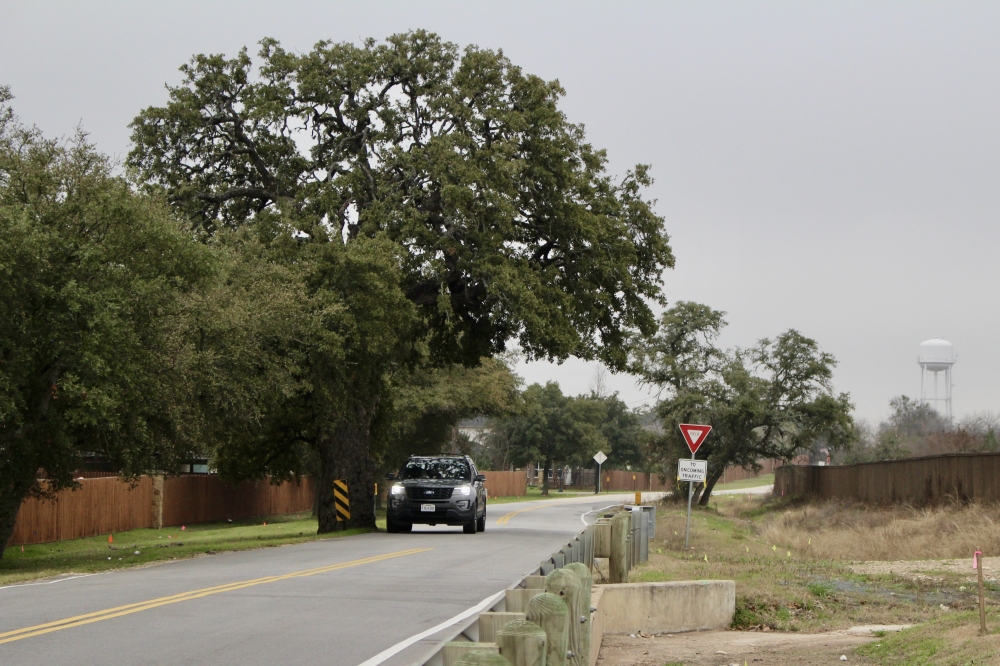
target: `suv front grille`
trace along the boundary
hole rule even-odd
[[[407,489],[407,497],[412,500],[418,501],[425,500],[448,500],[452,495],[453,488],[449,487],[431,487],[409,486]]]

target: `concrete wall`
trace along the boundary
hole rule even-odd
[[[723,580],[649,583],[632,583],[603,585],[597,613],[601,616],[600,620],[604,634],[645,632],[643,633],[674,633],[699,630],[724,629],[730,625],[735,611],[735,582]]]

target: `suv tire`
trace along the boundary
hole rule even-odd
[[[485,512],[476,522],[476,527],[478,532],[484,532],[485,530],[486,522],[485,517],[486,519]]]

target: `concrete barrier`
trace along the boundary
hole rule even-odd
[[[735,611],[735,582],[728,580],[707,580],[673,582],[612,584],[597,587],[601,591],[600,604],[596,606],[603,634],[630,633],[675,633],[700,630],[723,629],[730,625]]]

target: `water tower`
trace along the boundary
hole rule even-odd
[[[939,338],[934,338],[920,343],[919,350],[918,363],[921,368],[921,403],[930,405],[940,414],[947,418],[950,422],[952,418],[952,367],[956,361],[953,346],[950,342]],[[927,396],[925,377],[928,372],[933,373],[933,397]],[[944,396],[939,398],[938,375],[942,371],[945,375]]]

